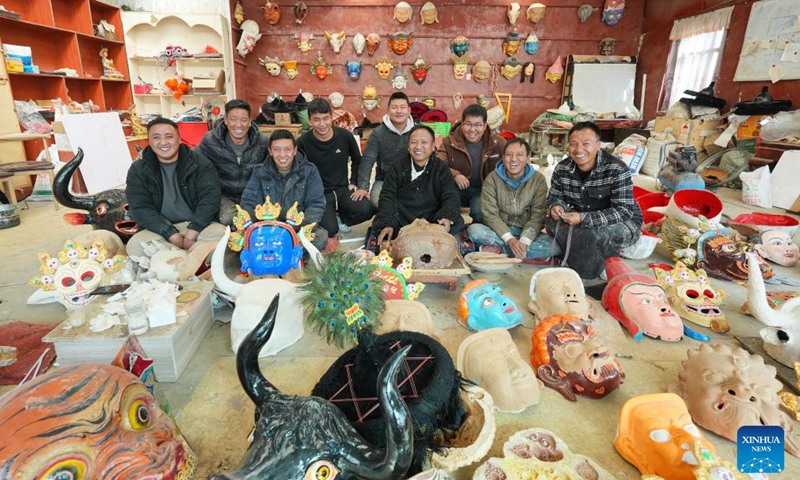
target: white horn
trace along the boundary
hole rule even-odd
[[[217,245],[212,257],[211,264],[211,271],[213,280],[219,290],[235,299],[239,296],[243,285],[233,281],[225,275],[224,264],[224,258],[230,233],[230,227],[227,227],[224,235]]]

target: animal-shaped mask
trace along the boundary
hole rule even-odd
[[[580,20],[580,23],[585,23],[595,10],[591,5],[585,4],[578,7],[577,14]]]
[[[382,59],[374,64],[374,67],[377,69],[379,78],[383,80],[388,80],[390,77],[392,69],[397,66],[397,62],[393,60],[389,60],[385,55]]]
[[[599,42],[598,47],[598,53],[601,55],[614,55],[617,41],[613,38],[605,38]]]
[[[462,35],[460,35],[451,40],[450,49],[452,53],[459,57],[463,56],[469,51],[470,47],[470,42],[468,38]]]
[[[682,362],[682,368],[678,375],[678,380],[668,386],[668,391],[677,394],[684,400],[693,421],[698,425],[729,440],[736,441],[739,428],[746,425],[772,425],[781,427],[785,430],[784,447],[787,452],[796,456],[800,455],[800,449],[796,435],[794,421],[779,409],[779,392],[783,386],[776,376],[776,368],[765,364],[762,357],[750,354],[742,348],[735,348],[723,343],[700,344],[687,352],[688,358]]]
[[[393,11],[393,18],[399,22],[404,23],[408,21],[411,17],[413,12],[412,8],[408,2],[403,1],[398,3],[395,7]]]
[[[403,70],[402,65],[399,65],[397,70],[394,76],[391,81],[393,89],[401,90],[407,87],[408,78],[407,73]]]
[[[537,23],[542,20],[545,14],[546,6],[541,3],[535,3],[530,5],[526,11],[526,15],[527,19],[533,23]]]
[[[538,38],[533,31],[531,32],[524,42],[523,47],[526,53],[532,55],[538,52],[540,47]]]
[[[704,269],[710,276],[731,281],[743,281],[747,279],[747,253],[755,251],[753,245],[748,242],[733,238],[728,235],[733,235],[732,231],[712,230],[700,235],[697,244],[697,266]],[[768,280],[774,276],[771,266],[767,263],[756,253],[754,257],[759,263],[764,279]]]
[[[308,32],[304,31],[295,34],[295,39],[297,40],[298,48],[303,52],[309,51],[312,47],[311,42],[315,39],[314,35]]]
[[[439,23],[438,17],[438,13],[436,7],[432,2],[428,1],[422,7],[420,11],[420,22],[422,25],[427,24]]]
[[[521,10],[520,4],[516,2],[513,2],[507,6],[507,16],[509,21],[511,25],[515,24],[517,20]]]
[[[670,303],[675,311],[683,318],[719,333],[726,332],[730,328],[720,307],[726,295],[723,291],[717,290],[712,287],[704,270],[700,269],[695,272],[686,267],[682,262],[677,262],[671,271],[657,266],[653,267],[656,278],[660,285],[666,290]]]
[[[368,83],[363,89],[360,98],[361,104],[361,108],[365,109],[369,111],[373,110],[380,107],[380,96],[378,95],[376,87]]]
[[[297,25],[301,25],[307,16],[308,14],[308,7],[304,1],[298,1],[293,8],[294,16],[295,14],[295,21]]]
[[[527,307],[539,321],[547,317],[558,314],[571,314],[581,318],[594,318],[593,311],[587,300],[581,279],[574,270],[562,267],[540,269],[531,277],[529,291],[530,302]]]
[[[311,73],[315,75],[321,80],[323,80],[333,72],[333,66],[326,62],[322,57],[321,52],[318,52],[316,60],[310,64]]]
[[[289,79],[293,79],[297,77],[298,73],[297,64],[297,60],[284,61],[284,66],[286,75]]]
[[[625,0],[605,0],[602,16],[602,21],[606,24],[610,26],[616,25],[620,20],[624,12],[625,6]]]
[[[261,7],[265,20],[268,25],[273,25],[278,23],[281,17],[281,11],[278,5],[273,3],[269,0],[267,0],[266,4]]]
[[[244,58],[253,50],[257,42],[261,37],[259,26],[255,21],[247,19],[249,20],[244,20],[241,25],[242,31],[242,35],[236,48],[239,55]]]
[[[504,61],[504,63],[500,70],[501,75],[506,78],[510,80],[521,72],[522,66],[516,57],[512,56]]]
[[[511,56],[516,55],[519,51],[522,40],[519,30],[515,27],[506,37],[502,45],[502,50],[505,55],[510,57]]]
[[[545,78],[552,83],[557,83],[562,77],[564,72],[563,65],[562,67],[563,61],[560,55],[554,62],[547,70],[545,74]]]
[[[793,267],[800,259],[800,247],[794,243],[791,236],[783,230],[768,230],[761,233],[760,238],[760,243],[755,245],[755,250],[761,257],[783,266],[788,267]]]
[[[367,47],[367,51],[368,55],[373,56],[380,44],[380,36],[376,33],[370,33],[366,38]]]
[[[357,55],[361,55],[366,45],[366,39],[363,34],[359,33],[353,36],[352,41],[353,49]]]
[[[417,84],[421,85],[425,82],[428,72],[432,65],[427,63],[423,59],[421,55],[417,59],[411,68],[411,74],[413,78]]]
[[[453,65],[453,71],[454,77],[458,80],[463,80],[466,76],[468,69],[468,65],[470,60],[469,56],[454,56],[450,58]]]
[[[490,78],[491,72],[491,65],[485,60],[480,60],[473,66],[472,71],[472,77],[474,81],[479,83],[485,81]]]
[[[399,31],[389,37],[388,42],[388,46],[391,51],[398,55],[403,55],[412,48],[412,37],[413,33]]]
[[[276,57],[274,58],[266,56],[259,60],[260,65],[264,66],[265,70],[272,76],[279,76],[283,62]]]
[[[355,80],[359,79],[362,71],[362,62],[353,60],[354,61],[347,61],[344,65],[347,69],[348,79]]]
[[[490,283],[485,278],[469,282],[462,291],[459,297],[459,323],[473,331],[480,331],[492,328],[511,328],[522,323],[522,315],[512,300],[503,294],[502,289],[496,284]]]
[[[344,31],[337,33],[332,34],[326,31],[325,30],[324,35],[325,39],[329,42],[335,53],[339,53],[341,48],[344,43],[346,39],[346,35]]]

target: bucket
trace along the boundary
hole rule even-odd
[[[0,206],[0,229],[11,228],[20,225],[20,218],[15,205],[5,204]]]

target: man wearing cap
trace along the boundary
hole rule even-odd
[[[445,139],[437,150],[436,156],[449,165],[455,183],[460,191],[461,207],[470,207],[470,216],[473,222],[479,223],[483,221],[481,210],[481,190],[483,182],[487,175],[493,171],[497,163],[501,160],[506,141],[498,135],[492,133],[487,127],[487,110],[478,104],[474,104],[466,107],[462,114],[462,120],[454,125],[449,136]]]
[[[326,208],[320,224],[331,236],[337,235],[340,229],[345,233],[349,231],[351,226],[364,222],[372,218],[374,214],[374,208],[368,199],[363,197],[356,199],[356,194],[361,153],[354,136],[347,130],[333,125],[332,108],[328,101],[322,98],[315,98],[308,105],[308,113],[311,130],[300,137],[297,142],[298,148],[319,171],[325,192]],[[350,178],[348,182],[348,159],[350,163]]]
[[[562,265],[572,267],[584,280],[605,276],[604,263],[607,258],[618,256],[621,249],[634,243],[639,237],[643,222],[641,211],[633,196],[633,188],[629,168],[617,158],[601,150],[600,130],[593,122],[579,122],[572,127],[568,136],[568,157],[556,165],[552,177],[548,200],[548,216],[545,223],[548,234],[555,239],[563,252]]]
[[[390,96],[388,106],[390,112],[383,116],[382,124],[372,131],[366,144],[358,174],[358,188],[353,197],[354,201],[364,198],[370,199],[373,205],[377,210],[380,194],[385,176],[392,165],[407,159],[409,133],[414,124],[410,116],[409,100],[404,92],[395,92]],[[370,191],[370,184],[373,167],[377,161],[376,179]]]
[[[222,196],[220,211],[220,221],[228,226],[236,212],[235,205],[241,203],[241,196],[255,166],[263,162],[267,152],[267,140],[251,121],[251,106],[241,99],[235,99],[225,103],[225,116],[218,120],[195,148],[212,162],[219,177]]]

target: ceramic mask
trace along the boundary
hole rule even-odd
[[[649,276],[637,273],[618,257],[612,257],[605,261],[608,283],[603,292],[602,301],[603,307],[627,329],[631,336],[638,339],[642,334],[666,341],[677,341],[683,338],[683,324],[679,316],[671,307],[665,289]]]
[[[493,328],[469,335],[460,345],[457,354],[457,369],[467,378],[489,392],[499,410],[507,412],[519,412],[532,405],[538,404],[540,395],[538,382],[530,365],[523,360],[508,331],[502,328]]]
[[[298,1],[293,8],[294,16],[295,14],[295,21],[297,25],[301,25],[307,16],[308,14],[308,7],[304,1]]]
[[[713,289],[704,270],[692,271],[681,262],[677,262],[672,270],[668,271],[658,267],[653,268],[657,280],[667,292],[668,299],[673,308],[682,318],[720,333],[728,331],[729,326],[721,309],[722,302],[726,295],[724,291]]]
[[[470,47],[470,42],[467,37],[460,35],[451,40],[450,49],[452,53],[459,57],[463,56],[469,51]]]
[[[777,380],[775,367],[765,364],[762,357],[750,354],[742,348],[734,348],[722,343],[703,344],[688,351],[688,358],[682,362],[682,368],[678,374],[678,380],[668,386],[668,391],[675,393],[683,399],[694,422],[703,428],[735,442],[739,427],[747,425],[772,425],[781,427],[785,430],[784,446],[786,451],[797,457],[800,453],[793,420],[780,410],[778,393],[782,388],[781,382]]]
[[[361,107],[369,111],[373,110],[380,106],[380,97],[377,92],[376,88],[372,85],[367,84],[364,88],[361,95]]]
[[[381,318],[381,326],[375,330],[375,334],[380,335],[395,331],[407,331],[420,333],[431,337],[435,337],[434,332],[432,316],[425,305],[417,301],[400,299],[385,301],[385,310]]]
[[[578,7],[577,14],[580,20],[580,23],[585,23],[595,10],[591,5],[585,4]]]
[[[225,480],[235,478],[259,478],[267,480],[308,479],[360,478],[378,480],[393,480],[403,478],[411,463],[413,430],[409,411],[398,390],[396,382],[397,373],[410,347],[403,348],[388,360],[378,375],[378,395],[380,407],[386,422],[386,448],[377,449],[366,442],[354,429],[342,411],[326,400],[313,396],[304,397],[284,394],[271,384],[263,375],[258,365],[258,353],[270,338],[277,317],[279,296],[276,295],[260,322],[244,340],[237,353],[237,371],[242,386],[255,407],[257,419],[252,441],[238,470],[231,474],[214,474],[210,478],[216,480]]]
[[[346,35],[344,31],[337,33],[332,34],[326,31],[325,30],[324,35],[325,39],[329,42],[335,53],[339,53],[341,48],[344,43],[346,39]]]
[[[521,9],[520,3],[513,2],[507,6],[507,16],[509,21],[511,25],[515,24],[519,16]]]
[[[459,57],[455,56],[450,58],[453,63],[453,71],[454,77],[458,80],[463,80],[466,76],[468,69],[468,64],[470,60],[470,56],[465,56]]]
[[[625,0],[606,0],[604,6],[602,17],[602,22],[610,26],[616,25],[620,20],[624,12],[625,6]]]
[[[399,31],[401,32],[397,32],[388,39],[388,44],[389,50],[398,55],[403,55],[412,48],[412,33],[405,32]]]
[[[266,56],[262,59],[259,59],[259,63],[264,67],[269,75],[274,76],[279,76],[283,62],[277,58],[273,58]]]
[[[783,266],[788,267],[793,267],[800,259],[800,247],[794,243],[791,236],[784,231],[776,230],[771,230],[761,233],[761,242],[755,245],[755,250],[761,257]]]
[[[491,66],[488,62],[484,60],[480,60],[473,66],[472,71],[472,76],[473,80],[479,83],[485,81],[490,78],[491,72]]]
[[[686,405],[681,397],[673,393],[657,393],[635,397],[625,402],[620,413],[614,446],[621,456],[636,467],[642,475],[653,475],[672,480],[695,480],[694,469],[699,462],[691,449],[695,442],[700,442],[704,448],[711,452],[715,452],[714,446],[703,437],[699,429],[693,422]]]
[[[316,61],[311,63],[310,67],[312,74],[316,75],[320,80],[323,80],[333,72],[333,66],[324,61],[322,57],[321,52],[318,52]]]
[[[563,62],[560,55],[556,60],[548,69],[545,74],[545,78],[552,83],[557,83],[562,77],[564,72],[563,65],[562,67]]]
[[[278,5],[273,3],[269,0],[267,0],[266,4],[261,7],[265,20],[268,25],[274,25],[278,23],[281,17],[281,11]]]
[[[538,270],[531,278],[529,291],[530,301],[528,307],[539,321],[552,315],[569,313],[580,318],[593,318],[593,312],[586,298],[582,281],[575,271],[565,267],[557,267]]]
[[[732,238],[730,231],[716,231],[712,230],[701,234],[697,243],[697,266],[704,269],[710,276],[731,281],[744,281],[747,277],[747,253],[755,250],[754,246],[748,242]],[[768,280],[774,276],[772,269],[757,253],[755,259],[759,262],[764,279]]]
[[[543,3],[535,3],[530,5],[526,11],[526,15],[527,19],[533,23],[537,23],[543,19],[545,13],[546,7]]]
[[[370,33],[366,38],[367,48],[366,46],[368,55],[372,56],[380,45],[380,36],[376,33]]]
[[[328,97],[329,100],[331,104],[334,108],[338,108],[342,106],[344,99],[344,95],[339,92],[332,92]]]
[[[412,78],[414,79],[417,84],[421,85],[425,82],[428,72],[432,65],[425,62],[421,56],[420,55],[412,66],[411,71]]]
[[[0,431],[13,435],[13,440],[0,444],[0,456],[3,460],[3,476],[9,478],[51,479],[126,478],[174,478],[178,480],[193,478],[196,458],[181,436],[170,417],[163,412],[144,383],[134,375],[121,368],[109,365],[88,364],[63,367],[50,371],[13,390],[0,399]]]
[[[392,79],[392,86],[394,89],[401,90],[406,88],[408,80],[406,72],[403,69],[401,64],[395,74],[395,75]]]
[[[438,17],[438,13],[436,7],[432,2],[428,1],[422,7],[420,11],[420,25],[428,24],[439,23]]]
[[[599,42],[598,47],[598,53],[601,55],[614,55],[617,41],[613,38],[605,38]]]
[[[314,35],[308,32],[304,31],[295,34],[295,38],[298,44],[298,48],[303,52],[309,51],[312,47],[311,42],[315,39]]]
[[[411,17],[413,12],[412,8],[408,2],[403,1],[398,3],[395,7],[393,11],[393,18],[399,22],[404,23],[408,21]]]
[[[532,55],[538,52],[540,46],[538,37],[536,36],[534,32],[531,32],[524,42],[523,47],[526,53]]]
[[[506,37],[502,45],[502,50],[505,55],[510,57],[511,56],[516,55],[519,51],[522,40],[518,29],[515,27]]]
[[[251,52],[252,52],[256,43],[261,37],[259,26],[255,21],[247,19],[241,25],[242,31],[242,35],[236,48],[239,55],[244,58]]]
[[[366,39],[363,34],[357,33],[352,39],[352,43],[354,51],[357,55],[361,55],[365,49],[366,43]]]
[[[570,401],[576,401],[576,394],[595,399],[604,397],[619,387],[624,377],[623,369],[612,352],[597,337],[591,324],[587,324],[573,314],[550,316],[539,322],[534,329],[532,336],[531,363],[540,378],[546,386],[555,390]]]
[[[293,60],[289,61],[285,61],[284,66],[286,75],[289,79],[293,79],[297,77],[298,73],[297,64],[297,60]]]
[[[252,276],[260,276],[269,274],[282,275],[292,269],[298,268],[302,257],[303,249],[293,229],[285,223],[274,221],[263,221],[251,225],[246,232],[244,247],[240,253],[241,272],[245,273],[249,272]]]
[[[392,70],[398,63],[393,60],[389,60],[385,55],[381,60],[375,63],[374,66],[377,69],[379,78],[383,80],[389,80]]]
[[[503,65],[500,70],[500,74],[504,77],[510,80],[519,74],[522,70],[522,66],[519,62],[516,57],[511,57],[506,59]]]
[[[509,329],[522,323],[522,314],[517,308],[514,302],[504,295],[501,288],[496,284],[490,283],[485,279],[480,279],[468,283],[461,292],[459,299],[459,323],[473,331],[480,331],[492,328],[502,328]]]
[[[362,61],[350,61],[343,64],[347,69],[348,78],[352,80],[359,80],[362,70]]]

